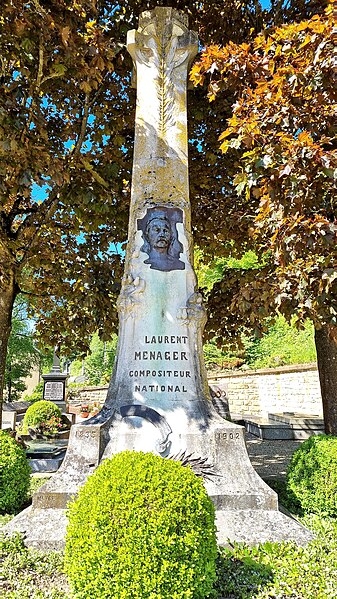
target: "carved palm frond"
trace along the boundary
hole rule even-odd
[[[178,453],[174,455],[169,455],[168,458],[169,459],[180,462],[184,466],[190,466],[196,476],[201,477],[205,480],[211,480],[211,477],[217,475],[214,469],[214,465],[207,463],[207,458],[195,457],[193,453],[189,454],[185,450]]]
[[[158,50],[158,63],[157,94],[159,101],[159,134],[163,139],[166,135],[168,126],[173,125],[175,121],[174,116],[174,86],[172,80],[173,60],[174,50],[172,38],[165,29],[158,32],[158,34],[155,38]]]

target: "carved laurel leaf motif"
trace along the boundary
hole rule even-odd
[[[163,138],[166,136],[168,127],[175,125],[174,108],[174,87],[171,75],[175,64],[174,58],[177,42],[177,38],[172,35],[172,28],[167,23],[162,27],[157,27],[157,33],[154,37],[157,48],[156,59],[158,71],[157,86],[157,96],[159,100],[159,135]]]

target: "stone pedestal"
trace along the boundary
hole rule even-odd
[[[139,29],[128,33],[128,49],[134,61],[137,92],[135,143],[129,230],[124,279],[118,304],[120,321],[117,357],[105,405],[100,413],[82,424],[72,427],[67,454],[59,472],[35,494],[29,519],[35,519],[34,531],[29,523],[28,543],[36,545],[43,532],[46,509],[60,527],[60,512],[64,512],[67,503],[101,460],[125,449],[153,452],[165,457],[185,451],[212,464],[216,475],[205,485],[216,507],[220,543],[240,539],[254,544],[263,539],[292,539],[304,544],[311,535],[297,523],[289,520],[277,511],[277,495],[260,478],[251,466],[245,446],[243,428],[222,419],[215,411],[211,402],[203,360],[202,333],[206,317],[194,272],[189,200],[187,138],[187,76],[190,64],[198,49],[197,35],[187,29],[187,18],[181,12],[168,8],[157,8],[140,16]],[[24,517],[10,526],[23,526]],[[55,544],[60,545],[58,528]],[[41,516],[41,526],[37,525],[39,512]]]

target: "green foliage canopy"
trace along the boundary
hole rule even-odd
[[[224,170],[229,160],[233,167],[231,174],[235,198],[236,224],[233,218],[226,228],[230,249],[233,255],[241,250],[243,238],[248,248],[254,251],[263,267],[244,270],[226,270],[221,281],[215,284],[209,297],[211,309],[209,330],[237,333],[239,324],[260,328],[267,316],[280,312],[289,320],[295,315],[300,322],[309,317],[318,328],[325,324],[333,327],[337,324],[336,303],[337,286],[336,263],[336,210],[334,183],[337,167],[333,122],[336,101],[333,80],[332,49],[333,11],[331,2],[327,9],[305,21],[270,28],[252,40],[239,44],[230,41],[225,46],[209,45],[192,69],[191,78],[196,86],[207,81],[209,102],[215,102],[219,111],[225,116],[228,108],[228,95],[233,94],[232,111],[220,136]]]

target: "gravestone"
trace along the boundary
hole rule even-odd
[[[197,34],[188,30],[187,16],[168,7],[141,13],[138,30],[128,32],[127,46],[134,62],[134,80],[137,90],[135,142],[129,229],[124,278],[118,304],[120,323],[117,356],[106,402],[101,412],[84,423],[72,427],[67,454],[59,471],[34,495],[32,509],[20,516],[12,526],[25,531],[27,544],[52,547],[62,547],[65,524],[64,512],[67,503],[101,460],[125,449],[151,451],[164,457],[185,451],[195,457],[206,458],[216,474],[204,484],[216,507],[219,543],[225,543],[229,539],[253,543],[265,540],[293,539],[303,544],[311,537],[307,530],[278,511],[276,493],[267,486],[252,468],[246,450],[243,427],[222,419],[212,407],[203,360],[202,332],[206,317],[194,272],[188,178],[187,109],[187,78],[190,64],[198,50]]]
[[[53,364],[50,372],[41,376],[44,380],[43,393],[43,399],[52,401],[62,410],[60,411],[65,411],[66,406],[65,401],[65,395],[66,381],[69,376],[65,373],[61,372],[59,355],[57,346],[54,350],[53,360]]]

